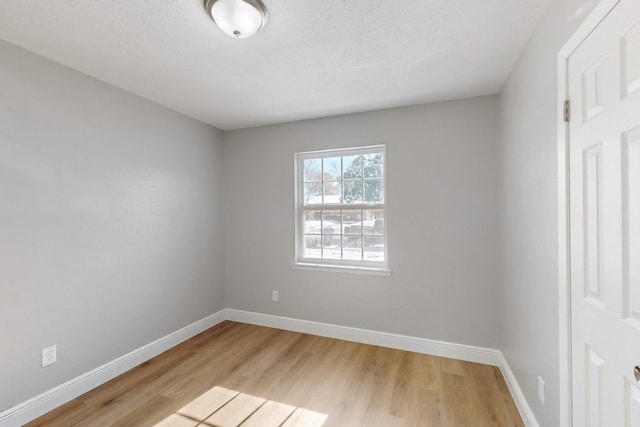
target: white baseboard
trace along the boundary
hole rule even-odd
[[[350,341],[485,364],[499,367],[526,426],[535,427],[539,426],[505,358],[499,350],[362,329],[231,309],[224,309],[101,366],[5,411],[0,414],[0,427],[18,427],[62,405],[173,347],[222,321],[227,320]]]
[[[540,427],[514,375],[502,353],[500,354],[501,362],[499,367],[522,419],[526,427]]]
[[[501,355],[498,350],[440,341],[349,327],[277,316],[256,313],[232,309],[226,309],[228,320],[304,333],[338,339],[427,354],[496,366],[500,366]]]
[[[137,366],[207,329],[225,320],[225,310],[220,311],[165,336],[69,381],[45,392],[31,399],[0,413],[0,427],[17,427],[35,419],[46,413]]]

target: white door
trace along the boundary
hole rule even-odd
[[[570,200],[572,347],[572,398],[574,427],[640,427],[640,385],[634,375],[634,367],[640,364],[640,0],[621,0],[569,58],[569,88],[571,104],[570,137]]]

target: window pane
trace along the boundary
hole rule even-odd
[[[347,156],[343,157],[343,178],[345,179],[362,178],[363,157],[359,155],[355,156]]]
[[[351,180],[349,181],[343,181],[343,200],[345,204],[359,204],[363,202],[363,180]]]
[[[304,248],[303,253],[303,257],[308,258],[322,258],[321,249],[321,235],[306,235],[306,233],[303,237]]]
[[[323,234],[341,234],[341,211],[326,210],[322,212],[322,218],[323,222],[322,231]]]
[[[368,261],[384,261],[384,246],[385,242],[384,229],[384,210],[380,209],[374,210],[363,210],[363,239],[364,259]]]
[[[341,237],[339,234],[322,234],[323,254],[323,259],[342,259]]]
[[[322,183],[319,182],[315,183],[304,183],[304,205],[313,204],[322,204]]]
[[[343,233],[350,235],[362,235],[362,211],[358,210],[343,210],[342,221]]]
[[[383,169],[384,157],[382,153],[364,154],[364,166],[363,164],[364,178],[383,177]]]
[[[315,181],[322,181],[322,166],[321,159],[308,159],[304,161],[304,182]]]
[[[365,235],[363,238],[364,250],[364,261],[384,261],[384,236],[380,235],[370,236]]]
[[[323,195],[323,204],[341,204],[341,185],[340,181],[331,181],[329,182],[324,182],[323,185],[324,192]]]
[[[362,260],[362,236],[343,236],[343,259],[348,260]]]
[[[328,158],[323,158],[323,180],[327,181],[332,180],[340,180],[342,175],[341,161],[342,157],[332,157]]]
[[[364,181],[364,203],[380,203],[384,201],[384,188],[382,179],[368,179]]]
[[[366,231],[362,234],[375,235],[384,235],[384,210],[380,209],[376,209],[374,210],[364,210],[363,214]]]
[[[310,210],[304,212],[304,225],[303,223],[304,234],[321,234],[321,211],[316,211]]]

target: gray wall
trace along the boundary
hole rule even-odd
[[[4,42],[0,41],[0,326],[2,345],[0,369],[0,411],[8,408],[206,316],[224,308],[224,267],[222,213],[222,133],[204,124],[107,85]],[[59,362],[45,369],[40,368],[40,348],[57,343]]]
[[[502,298],[502,341],[498,347],[502,350],[541,426],[559,426],[558,244],[557,159],[557,53],[595,4],[595,0],[558,0],[552,2],[500,95],[500,188],[501,280],[503,288],[499,292]],[[537,378],[539,374],[546,382],[546,405],[541,404],[537,396]]]
[[[497,97],[490,96],[464,100],[351,115],[227,132],[224,138],[226,233],[226,302],[230,308],[494,348],[499,344],[499,308],[497,294]],[[332,272],[296,270],[291,267],[294,256],[294,153],[302,151],[387,143],[389,261],[392,272],[391,278]],[[280,303],[271,302],[271,289],[280,290]]]

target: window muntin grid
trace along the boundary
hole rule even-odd
[[[363,267],[386,268],[387,262],[387,251],[385,213],[385,166],[386,154],[384,145],[368,147],[297,154],[297,186],[298,190],[296,207],[297,227],[296,262]]]

